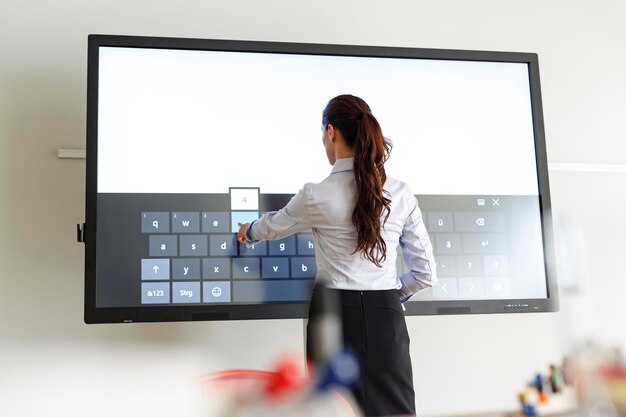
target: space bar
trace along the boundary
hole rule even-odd
[[[233,302],[263,302],[308,301],[311,296],[311,291],[313,280],[272,280],[271,282],[261,281],[245,281],[233,282]]]

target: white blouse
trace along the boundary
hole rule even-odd
[[[312,229],[314,238],[317,269],[316,280],[323,280],[330,288],[356,290],[378,290],[399,289],[403,299],[436,283],[436,265],[430,240],[427,233],[417,201],[406,184],[388,177],[384,187],[391,199],[391,212],[382,230],[382,236],[386,243],[387,251],[386,258],[379,267],[367,259],[362,252],[353,253],[357,245],[357,232],[352,222],[352,213],[355,206],[356,184],[353,171],[354,158],[337,159],[329,177],[318,184],[308,183],[280,210],[267,213],[249,225],[246,235],[249,242],[280,239],[292,234]],[[397,248],[400,244],[408,272],[401,276],[396,272]]]

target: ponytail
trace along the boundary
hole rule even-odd
[[[340,130],[348,146],[355,148],[354,167],[356,186],[356,204],[352,216],[352,222],[358,232],[357,245],[354,253],[361,251],[368,260],[379,266],[386,260],[386,244],[381,234],[381,229],[389,217],[391,202],[387,192],[383,189],[386,179],[386,175],[384,165],[388,158],[392,148],[391,144],[382,134],[381,128],[369,107],[362,99],[349,95],[337,96],[329,102],[323,114],[323,125],[332,124]]]

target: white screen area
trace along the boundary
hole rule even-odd
[[[98,193],[228,193],[230,187],[259,187],[262,193],[294,194],[307,182],[319,182],[329,174],[330,168],[322,145],[321,112],[330,98],[343,93],[355,94],[367,101],[394,147],[386,167],[388,175],[408,183],[413,193],[425,195],[538,195],[538,186],[528,70],[528,64],[434,60],[349,57],[106,47],[101,47],[99,55],[98,124]]]

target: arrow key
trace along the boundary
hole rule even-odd
[[[458,293],[457,278],[439,278],[436,285],[433,287],[432,292],[433,298],[440,299],[454,299],[458,297]]]
[[[170,276],[170,259],[141,259],[141,280],[168,280]]]
[[[485,275],[494,276],[499,276],[508,275],[509,270],[508,261],[508,257],[504,255],[501,256],[494,255],[490,256],[484,256]]]
[[[459,279],[459,297],[466,299],[480,299],[484,298],[485,290],[484,285],[484,281],[482,277],[464,277]]]

